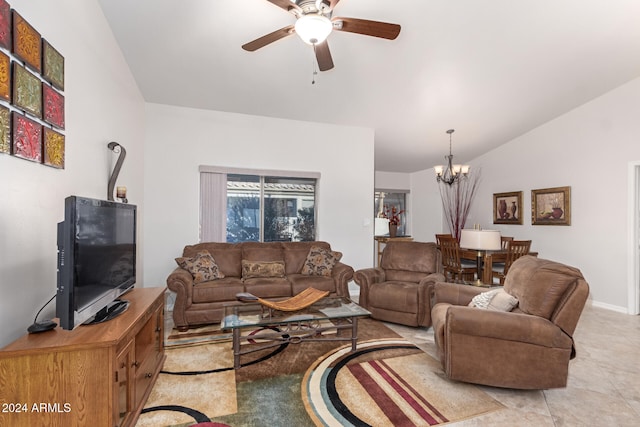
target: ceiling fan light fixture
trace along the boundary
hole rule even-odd
[[[323,43],[331,32],[333,28],[332,22],[325,16],[318,14],[306,14],[298,19],[295,24],[295,31],[304,42],[311,45]]]

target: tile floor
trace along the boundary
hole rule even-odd
[[[640,316],[632,316],[592,306],[588,303],[583,312],[574,335],[576,343],[577,357],[570,362],[568,384],[566,388],[537,391],[523,391],[480,386],[481,388],[504,405],[505,409],[449,425],[462,426],[551,426],[555,427],[574,426],[640,426]],[[436,357],[432,328],[413,328],[389,324],[392,329],[417,345],[430,355]]]

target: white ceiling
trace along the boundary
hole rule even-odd
[[[468,161],[640,75],[640,0],[341,0],[332,15],[390,22],[402,25],[401,33],[394,41],[334,31],[328,41],[336,68],[318,74],[312,84],[315,61],[311,47],[303,43],[295,34],[253,52],[243,51],[242,44],[295,22],[294,16],[265,0],[98,0],[146,101],[158,103],[300,120],[375,128],[376,170],[403,172],[422,170],[442,162],[449,149],[446,130],[454,127],[453,152],[457,161]]]

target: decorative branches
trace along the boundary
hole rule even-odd
[[[475,173],[469,173],[466,179],[461,179],[450,185],[443,183],[439,183],[442,202],[445,215],[451,233],[459,242],[461,231],[464,227],[470,208],[478,187],[480,178],[480,171],[477,169]]]

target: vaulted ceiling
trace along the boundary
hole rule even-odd
[[[295,22],[294,16],[267,0],[98,0],[146,101],[157,103],[273,117],[366,127],[375,129],[376,170],[402,172],[422,170],[441,163],[450,146],[446,130],[454,127],[453,152],[457,161],[467,161],[633,79],[640,76],[640,1],[632,0],[341,0],[335,7],[333,17],[350,17],[401,24],[401,34],[393,41],[334,30],[328,40],[335,68],[313,75],[317,68],[313,49],[293,34],[251,53],[240,48],[243,44]]]

